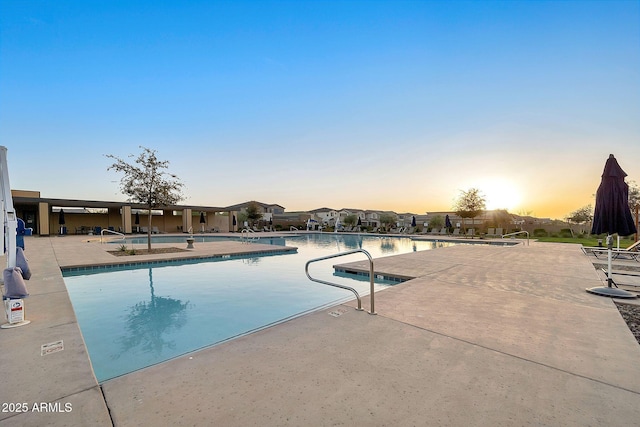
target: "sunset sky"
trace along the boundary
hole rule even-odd
[[[250,200],[281,204],[288,211],[316,209],[320,207],[378,209],[417,213],[450,210],[461,189],[480,188],[490,208],[508,208],[511,212],[558,218],[592,203],[607,156],[614,154],[632,182],[640,183],[640,1],[325,1],[33,1],[3,0],[0,4],[0,144],[8,148],[11,188],[40,191],[43,197],[125,201],[106,153],[122,157],[140,152],[139,145],[155,149],[187,186],[184,204],[226,206]]]

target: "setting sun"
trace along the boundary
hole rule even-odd
[[[478,187],[485,197],[486,203],[486,208],[490,210],[497,209],[506,209],[512,213],[515,209],[519,207],[522,201],[522,197],[520,189],[510,180],[496,178],[482,182]]]

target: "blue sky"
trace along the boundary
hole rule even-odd
[[[460,190],[478,187],[487,198],[488,207],[560,218],[592,201],[607,157],[613,152],[631,179],[640,183],[640,1],[442,1],[298,1],[284,2],[252,1],[1,1],[0,6],[0,144],[8,147],[11,188],[40,191],[43,197],[124,200],[105,153],[122,157],[139,153],[139,145],[155,149],[186,185],[186,204],[224,206],[250,200],[281,204],[288,210],[307,210],[325,206],[421,212],[450,209]]]

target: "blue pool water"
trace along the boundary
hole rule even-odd
[[[281,238],[270,238],[259,242],[298,247],[297,252],[255,257],[234,257],[222,260],[194,261],[167,264],[139,265],[134,268],[64,272],[64,279],[86,343],[96,376],[100,382],[239,336],[317,309],[353,299],[351,292],[310,281],[304,273],[304,265],[310,259],[359,248],[369,251],[375,257],[430,249],[451,244],[442,242],[414,241],[408,238],[326,234],[311,234]],[[362,253],[312,264],[309,271],[314,277],[355,287],[362,296],[368,294],[368,278],[334,274],[332,264],[367,259]],[[389,286],[391,282],[377,281],[377,288]]]

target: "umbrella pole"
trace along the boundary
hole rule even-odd
[[[609,288],[613,287],[612,286],[612,236],[608,235],[606,240],[608,249],[608,256],[607,283]]]
[[[607,281],[608,283],[608,287],[611,288],[612,286],[612,270],[611,272],[612,266],[612,249],[608,249],[608,268],[607,273],[608,271],[608,277]]]

